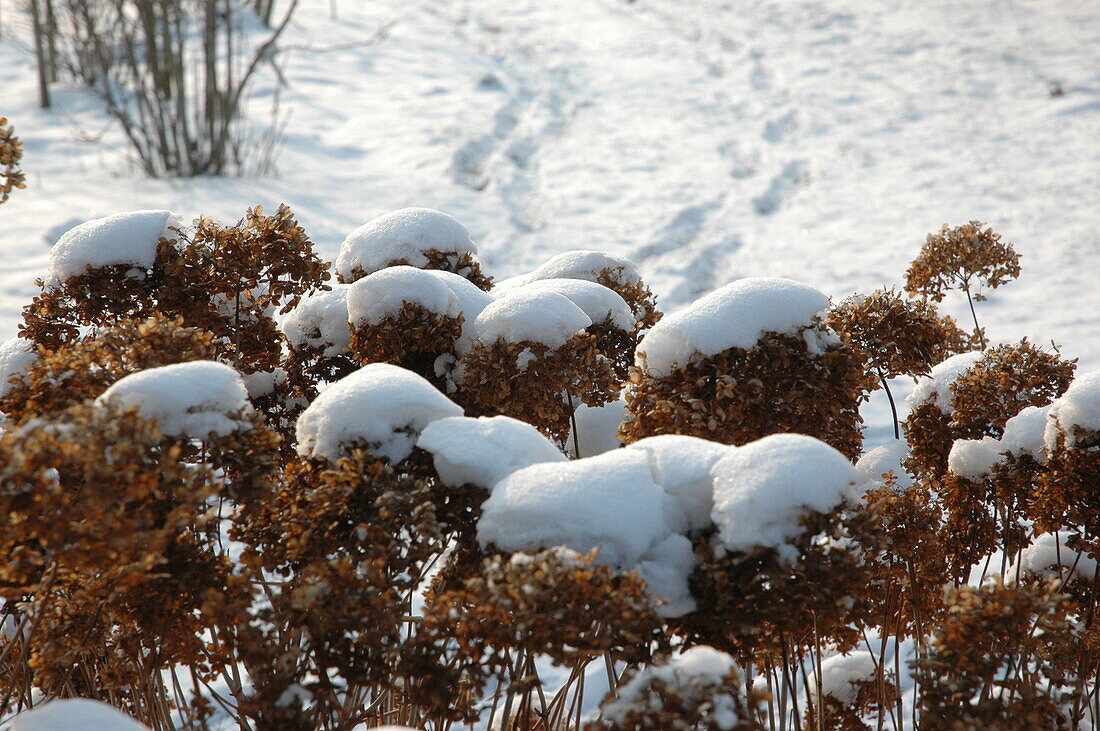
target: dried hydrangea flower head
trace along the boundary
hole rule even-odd
[[[406,265],[421,269],[446,271],[462,276],[481,289],[487,291],[492,288],[492,279],[484,275],[477,257],[477,247],[464,226],[453,218],[442,212],[425,208],[405,208],[382,215],[368,222],[349,234],[341,246],[335,265],[335,270],[340,281],[350,284],[363,277],[388,267]]]
[[[828,297],[803,283],[784,279],[748,278],[728,284],[673,315],[665,317],[640,340],[626,398],[630,414],[620,433],[627,442],[659,434],[686,434],[732,444],[743,444],[773,433],[794,432],[819,436],[855,460],[862,441],[858,406],[871,385],[860,354],[826,327],[819,316],[828,308]]]
[[[1046,452],[1045,469],[1039,477],[1036,497],[1030,516],[1041,531],[1055,531],[1061,528],[1068,532],[1072,546],[1078,550],[1088,550],[1095,555],[1100,549],[1100,504],[1097,487],[1100,482],[1100,371],[1092,371],[1077,377],[1066,391],[1052,406],[1045,426],[1044,445]]]
[[[614,400],[617,390],[609,361],[600,355],[595,336],[587,332],[592,322],[582,309],[559,292],[519,288],[508,292],[486,305],[473,324],[474,340],[463,348],[457,369],[459,396],[468,409],[479,415],[505,414],[529,423],[561,442],[568,436],[571,410],[577,404],[599,405]]]
[[[194,360],[211,360],[217,357],[218,349],[211,334],[183,326],[181,318],[171,319],[155,314],[149,318],[138,320],[123,320],[115,325],[98,329],[84,339],[35,356],[23,379],[0,399],[0,411],[15,421],[30,415],[39,415],[62,410],[81,401],[98,397],[113,383],[130,374],[150,368]]]
[[[931,478],[938,478],[946,472],[948,454],[955,439],[979,439],[986,436],[1000,437],[1007,421],[1029,406],[1046,406],[1069,387],[1076,361],[1064,361],[1056,354],[1046,353],[1024,339],[1021,343],[1001,345],[984,353],[976,352],[952,356],[932,369],[927,377],[922,377],[906,401],[912,411],[903,425],[911,448],[911,458],[907,465],[913,472]]]
[[[25,188],[25,177],[20,168],[20,164],[23,154],[23,147],[19,138],[14,135],[12,126],[7,126],[8,120],[4,117],[0,117],[0,204],[6,202],[13,190]]]
[[[869,366],[883,379],[889,379],[902,375],[922,375],[954,352],[958,327],[941,317],[932,303],[922,300],[905,300],[895,290],[882,289],[865,296],[858,295],[847,298],[830,309],[825,323],[845,341],[857,345],[866,358]]]
[[[348,289],[348,316],[352,334],[351,345],[352,356],[361,363],[384,362],[402,366],[430,379],[435,379],[435,361],[439,356],[452,352],[461,333],[464,317],[458,298],[449,286],[432,272],[405,266],[383,268],[358,280]]]
[[[973,307],[973,300],[983,301],[982,287],[996,288],[1020,275],[1019,257],[1010,243],[1001,241],[1001,236],[990,228],[982,229],[985,224],[978,221],[971,221],[964,225],[952,228],[945,223],[938,234],[929,234],[920,252],[907,271],[905,289],[911,296],[923,296],[937,302],[942,301],[947,290],[958,287],[966,293],[974,319],[976,334],[981,340],[983,349],[985,344]]]

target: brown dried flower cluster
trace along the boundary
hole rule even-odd
[[[913,409],[903,425],[911,450],[911,457],[906,466],[915,474],[934,479],[946,474],[947,459],[952,443],[958,439],[979,439],[987,436],[1000,437],[1006,422],[1028,406],[1046,406],[1067,389],[1072,379],[1076,361],[1065,361],[1056,354],[1046,353],[1024,339],[1019,344],[1007,344],[995,347],[970,366],[951,386],[951,411],[945,414],[935,403],[922,404]]]
[[[953,354],[970,350],[969,343],[959,342],[964,335],[951,318],[941,318],[933,305],[927,301],[903,299],[895,290],[882,289],[865,296],[850,297],[831,309],[825,323],[845,341],[858,347],[867,360],[867,367],[884,380],[903,375],[915,376],[925,374],[933,366]]]
[[[596,407],[614,400],[618,390],[610,362],[600,354],[595,335],[580,332],[559,348],[552,349],[544,344],[531,341],[514,343],[498,340],[489,344],[478,342],[461,358],[460,400],[472,415],[504,414],[528,422],[562,443],[569,435],[572,407],[581,403]]]
[[[25,177],[20,168],[23,152],[22,142],[13,133],[14,128],[8,125],[8,119],[0,116],[0,205],[8,200],[13,190],[25,188]]]
[[[351,356],[361,364],[376,362],[392,363],[413,371],[438,385],[440,381],[436,374],[435,363],[439,356],[453,353],[455,343],[462,332],[463,316],[449,317],[432,312],[419,305],[406,302],[398,313],[384,318],[375,324],[352,323]]]
[[[905,290],[912,296],[918,295],[941,302],[947,290],[958,287],[968,292],[976,285],[996,288],[1009,281],[1018,277],[1020,273],[1019,256],[1010,244],[1001,242],[1001,236],[990,228],[982,229],[985,224],[971,220],[968,224],[952,228],[945,223],[938,234],[928,234],[926,242],[906,273]],[[983,297],[980,292],[975,292],[974,299],[981,301]]]
[[[744,444],[774,433],[799,433],[817,437],[853,459],[858,456],[862,442],[859,406],[865,393],[873,389],[873,376],[864,371],[861,352],[845,343],[830,344],[821,355],[811,354],[803,334],[787,335],[768,333],[751,350],[732,348],[714,356],[700,357],[662,377],[654,377],[638,369],[631,370],[631,385],[625,393],[630,413],[619,434],[627,443],[658,434],[686,434],[729,444]]]

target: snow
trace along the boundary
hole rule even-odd
[[[868,486],[881,486],[886,483],[881,476],[892,471],[896,479],[894,485],[897,490],[905,490],[912,486],[914,481],[904,468],[903,463],[908,458],[909,450],[907,442],[903,439],[895,439],[868,451],[860,457],[855,466],[859,482]]]
[[[202,440],[212,434],[223,436],[236,430],[242,425],[238,417],[252,412],[245,385],[240,374],[230,366],[212,361],[193,361],[148,369],[127,376],[114,383],[96,400],[97,404],[110,404],[124,408],[137,407],[142,416],[156,421],[162,433],[168,436],[186,436]]]
[[[336,382],[319,395],[299,417],[296,428],[298,454],[306,457],[337,462],[351,444],[361,443],[374,455],[395,464],[409,456],[421,431],[432,422],[442,418],[462,415],[462,409],[437,390],[424,377],[392,364],[372,363]]]
[[[577,279],[541,279],[522,286],[522,291],[546,291],[559,293],[567,298],[581,309],[593,323],[600,324],[609,319],[614,327],[632,333],[635,328],[635,319],[629,307],[619,294],[608,288],[594,282]],[[504,290],[506,297],[508,292],[515,292],[515,289]]]
[[[347,301],[349,320],[353,325],[376,325],[384,319],[398,314],[405,304],[416,305],[441,317],[456,318],[460,313],[458,298],[450,286],[431,272],[404,265],[382,269],[366,276],[352,284],[348,292]]]
[[[501,550],[530,553],[560,545],[583,554],[598,546],[597,562],[626,571],[636,570],[647,583],[648,591],[661,603],[656,609],[666,616],[678,616],[695,608],[686,580],[695,562],[690,543],[684,535],[689,520],[674,498],[654,481],[645,451],[624,449],[574,461],[536,464],[513,473],[494,486],[478,523],[478,539],[483,546],[492,545]]]
[[[17,714],[7,727],[11,731],[141,731],[148,728],[128,715],[102,702],[80,698],[54,700]]]
[[[707,645],[699,645],[683,651],[673,656],[665,664],[645,666],[618,690],[616,698],[605,706],[603,718],[609,721],[622,721],[630,710],[638,710],[641,704],[646,703],[642,696],[658,681],[672,689],[681,690],[688,697],[697,697],[694,693],[710,691],[707,695],[712,704],[707,717],[718,729],[733,729],[740,720],[734,709],[734,702],[724,681],[727,676],[737,671],[735,661],[731,656]]]
[[[1100,431],[1100,369],[1077,376],[1063,395],[1054,402],[1050,409],[1044,437],[1046,446],[1051,450],[1056,446],[1058,432],[1065,434],[1067,445],[1071,446],[1075,443],[1074,428],[1095,432]]]
[[[629,284],[639,283],[643,279],[635,262],[628,258],[600,251],[586,250],[572,250],[563,252],[554,256],[521,279],[525,284],[540,280],[557,279],[570,279],[596,282],[599,275],[604,269],[609,269],[616,280]]]
[[[413,267],[422,268],[429,263],[424,253],[432,249],[444,252],[477,254],[477,248],[465,227],[446,213],[426,208],[404,208],[377,217],[357,228],[344,241],[335,262],[335,271],[349,282],[357,268],[364,274],[370,274],[386,268],[393,261],[404,260]]]
[[[350,346],[351,332],[349,327],[348,304],[349,285],[332,283],[332,290],[315,292],[302,298],[298,305],[281,320],[280,328],[293,348],[308,346],[322,351],[325,356],[332,357],[345,353]]]
[[[1003,460],[1004,448],[1000,440],[994,437],[985,437],[977,440],[961,439],[954,442],[948,456],[948,467],[949,471],[959,476],[972,481],[978,481],[990,475],[993,465]]]
[[[574,436],[572,425],[566,445],[571,455],[575,456],[592,457],[619,448],[622,444],[618,437],[618,429],[627,416],[626,401],[622,397],[603,405],[594,407],[583,404],[578,405],[574,413],[574,418],[576,425],[576,441],[579,446],[580,455],[575,455]]]
[[[1026,454],[1036,459],[1042,459],[1044,455],[1044,436],[1051,409],[1051,404],[1046,406],[1028,406],[1006,422],[1000,441],[1004,450],[1018,456]]]
[[[38,357],[34,343],[23,338],[15,337],[0,344],[0,398],[6,397],[15,385],[11,381],[14,377],[25,375],[37,361]]]
[[[695,437],[680,435],[660,435],[642,439],[628,445],[625,449],[644,451],[649,457],[651,470],[656,482],[675,498],[688,517],[690,531],[700,531],[710,525],[713,506],[713,480],[710,473],[712,466],[731,449],[726,445]]]
[[[1051,567],[1072,568],[1075,577],[1092,582],[1096,576],[1097,564],[1095,558],[1077,551],[1067,546],[1065,540],[1069,534],[1057,533],[1045,533],[1035,538],[1032,543],[1021,551],[1018,566],[1020,572],[1031,572],[1047,575]],[[1012,565],[1005,574],[1015,578],[1018,565]]]
[[[552,291],[529,290],[523,288],[513,290],[494,300],[484,308],[475,320],[474,327],[478,340],[487,345],[499,340],[511,343],[528,342],[541,343],[552,349],[560,348],[571,338],[591,325],[592,321],[580,308],[563,295]]]
[[[852,684],[863,681],[871,681],[877,678],[875,657],[869,652],[857,650],[845,655],[835,655],[821,661],[821,690],[823,695],[832,697],[845,704],[855,703],[857,690]],[[815,697],[817,693],[817,680],[812,673],[808,679],[808,685]]]
[[[915,409],[931,401],[945,414],[950,414],[953,410],[953,398],[952,385],[985,355],[980,350],[951,356],[932,368],[927,375],[920,377],[912,393],[906,397],[906,405],[911,409]]]
[[[423,429],[416,445],[432,454],[436,471],[444,485],[457,487],[467,483],[488,489],[507,476],[520,469],[539,463],[558,463],[566,461],[565,455],[533,426],[508,416],[480,417],[476,418],[458,416],[440,419],[429,424]]]
[[[530,552],[561,545],[582,553],[599,546],[601,563],[633,567],[644,553],[672,533],[677,532],[686,520],[673,501],[653,479],[645,453],[617,450],[595,457],[559,463],[536,464],[513,473],[497,484],[483,507],[483,515],[478,524],[478,538],[483,545],[491,544],[503,550]]]
[[[142,270],[153,268],[160,237],[173,237],[168,228],[180,225],[179,216],[167,210],[142,210],[114,214],[82,223],[64,233],[50,251],[50,276],[59,282],[86,273],[87,268],[97,269],[114,265],[127,265]]]
[[[757,547],[776,548],[784,560],[793,560],[788,542],[803,532],[799,520],[806,511],[828,512],[856,496],[853,486],[858,477],[854,467],[842,454],[827,444],[809,436],[794,434],[775,434],[731,450],[713,465],[711,472],[714,479],[714,504],[712,515],[721,544],[732,551],[749,551]]]
[[[827,296],[808,285],[788,279],[772,278],[745,278],[728,284],[702,297],[684,309],[663,318],[642,339],[637,348],[636,364],[658,378],[666,376],[676,367],[685,365],[699,354],[705,357],[733,348],[749,349],[753,347],[765,333],[792,334],[810,325],[814,317],[830,305]]]

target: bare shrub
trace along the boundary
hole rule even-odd
[[[25,188],[25,177],[20,168],[23,152],[21,140],[13,134],[14,128],[10,126],[5,127],[8,122],[7,118],[0,116],[0,205],[8,200],[12,191]]]

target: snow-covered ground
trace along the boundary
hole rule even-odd
[[[288,203],[330,260],[345,235],[376,214],[418,204],[447,211],[469,227],[490,273],[502,278],[528,270],[560,250],[599,248],[636,259],[668,312],[735,277],[792,276],[835,296],[898,283],[926,234],[946,222],[987,221],[1023,254],[1023,275],[981,305],[980,315],[994,340],[1053,340],[1087,369],[1100,367],[1100,48],[1100,6],[1093,0],[626,0],[336,0],[337,18],[330,15],[330,0],[304,0],[279,57],[289,83],[282,106],[292,112],[277,176],[259,179],[148,180],[136,173],[122,140],[93,97],[55,87],[55,109],[39,111],[25,17],[17,0],[0,0],[3,34],[0,43],[0,116],[8,116],[25,142],[28,185],[0,209],[0,337],[15,334],[21,305],[36,292],[32,280],[46,268],[47,239],[77,220],[134,208],[162,208],[234,221],[250,205]],[[872,442],[886,434],[884,406],[876,400],[868,411]],[[265,124],[269,73],[250,112]],[[965,304],[949,299],[946,311],[963,317]],[[385,26],[385,39],[367,43]]]

